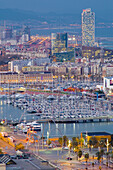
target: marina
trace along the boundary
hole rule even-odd
[[[103,131],[105,130],[113,134],[112,129],[113,122],[112,109],[112,100],[110,103],[109,101],[104,99],[105,98],[98,99],[98,101],[94,99],[88,99],[85,95],[83,96],[72,95],[72,94],[68,95],[64,94],[60,96],[61,95],[51,95],[37,94],[39,95],[34,94],[30,94],[24,93],[26,94],[17,94],[15,95],[2,97],[0,101],[0,119],[3,120],[7,120],[7,123],[15,125],[22,123],[26,124],[30,122],[36,121],[40,126],[40,130],[36,132],[41,135],[47,136],[47,132],[49,132],[50,137],[58,137],[64,135],[71,136],[79,136],[81,132],[82,131],[86,131],[90,129],[90,131]],[[23,128],[23,132],[27,132],[27,130]]]
[[[103,121],[101,120],[106,119],[106,121],[109,121],[109,119],[112,119],[112,103],[111,103],[107,100],[101,98],[101,99],[97,101],[93,99],[89,99],[85,96],[79,97],[81,96],[72,95],[68,96],[64,95],[60,97],[61,96],[55,96],[51,95],[47,96],[41,95],[31,95],[25,94],[14,98],[12,97],[5,100],[1,100],[1,105],[10,105],[14,106],[11,108],[18,108],[18,110],[22,110],[23,114],[21,116],[19,121],[21,122],[21,118],[23,121],[23,118],[27,120],[29,119],[28,116],[31,119],[34,119],[34,115],[36,120],[39,119],[39,121],[44,119],[48,121],[48,120],[61,121],[69,121],[71,122],[75,120],[75,121],[84,120],[94,120],[101,119],[98,121]],[[4,116],[0,119],[6,119],[5,115],[2,115]],[[7,120],[11,120],[11,118],[7,118]],[[40,116],[38,117],[36,119],[36,116]]]

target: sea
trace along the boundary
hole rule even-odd
[[[108,132],[112,134],[113,134],[113,122],[107,122],[89,123],[51,123],[47,122],[45,123],[41,123],[41,132],[37,132],[41,137],[42,133],[45,137],[47,137],[47,133],[49,133],[49,137],[62,137],[60,136],[64,135],[68,136],[68,138],[80,136],[81,132],[97,132],[99,131],[104,132],[102,131]],[[20,121],[22,120],[26,122],[26,120],[31,120],[32,118],[32,121],[40,119],[38,118],[40,117],[33,114],[32,115],[27,113],[23,110],[22,110],[17,107],[15,107],[9,104],[8,103],[7,105],[5,100],[0,100],[0,120],[11,120],[12,122],[16,121]]]
[[[113,26],[108,26],[110,27],[105,26],[107,27],[96,27],[95,30],[95,41],[99,43],[100,46],[104,48],[111,49],[113,50]],[[72,34],[76,36],[77,37],[81,36],[81,28],[79,27],[60,27],[58,28],[45,28],[47,29],[42,28],[34,29],[36,28],[32,29],[31,30],[31,35],[36,35],[45,36],[43,35],[49,36],[52,34],[50,33],[55,33],[59,32],[62,33],[66,32],[70,34],[70,35]]]

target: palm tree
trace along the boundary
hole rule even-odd
[[[72,144],[73,148],[77,147],[79,143],[76,137],[73,137],[72,140]]]
[[[99,163],[100,163],[101,155],[100,151],[99,153],[98,151],[96,154],[98,162]]]
[[[91,142],[89,143],[93,145],[93,147],[97,145],[98,143],[98,139],[97,141],[96,137],[91,137],[89,141]]]
[[[84,144],[84,139],[82,138],[79,139],[79,141],[82,148]]]
[[[93,144],[93,141],[90,139],[88,143],[90,147],[89,148],[90,152]]]
[[[67,136],[63,136],[63,146],[67,146],[68,142],[68,137]]]
[[[100,152],[102,159],[102,163],[103,161],[104,150],[102,148]]]
[[[112,161],[113,162],[113,153],[111,153],[111,159]],[[113,163],[112,163],[112,165],[113,165],[113,164]],[[113,166],[112,166],[112,169],[113,167]]]
[[[59,137],[58,141],[61,146],[62,146],[62,139],[63,138]]]
[[[109,154],[111,153],[108,152],[106,153],[107,159],[106,165],[109,166],[109,157],[110,159]]]
[[[89,157],[89,153],[85,153],[85,157],[86,163],[88,161]]]
[[[67,146],[68,142],[68,137],[67,136],[63,136],[63,138],[60,137],[58,140],[59,144],[62,146]]]
[[[91,157],[93,157],[93,161],[92,165],[94,168],[94,155]]]
[[[103,148],[105,145],[105,140],[101,139],[99,143],[99,145],[103,150]]]

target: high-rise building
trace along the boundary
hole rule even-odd
[[[88,46],[93,47],[95,44],[95,13],[91,11],[90,7],[89,9],[87,9],[83,10],[82,15],[82,46]]]
[[[58,53],[66,51],[68,46],[68,38],[67,33],[52,33],[51,36],[51,46],[52,56],[54,53]]]
[[[31,40],[30,39],[30,28],[27,26],[25,26],[23,32],[24,35],[27,35],[28,39],[27,41]]]
[[[12,37],[12,29],[8,28],[3,31],[3,35],[2,38],[5,39],[11,39]]]

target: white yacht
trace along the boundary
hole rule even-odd
[[[31,129],[35,131],[41,131],[41,126],[38,122],[37,124],[37,121],[33,121],[30,126]]]
[[[27,113],[37,113],[36,109],[32,107],[31,107],[27,109]]]

